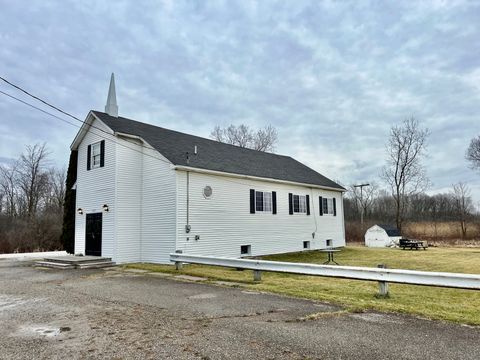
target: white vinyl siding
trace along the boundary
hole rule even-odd
[[[177,209],[176,198],[176,172],[163,156],[154,150],[143,148],[146,154],[143,158],[143,184],[142,207],[142,223],[141,227],[142,233],[142,252],[141,256],[142,262],[147,262],[171,264],[169,258],[169,254],[175,251],[176,209]]]
[[[116,142],[116,161],[117,165],[116,170],[116,231],[116,240],[117,246],[115,259],[117,263],[136,262],[141,261],[141,228],[142,206],[142,149],[140,142],[129,139],[128,141],[117,137]]]
[[[185,253],[232,257],[240,257],[242,248],[253,256],[303,250],[306,241],[311,249],[326,249],[326,239],[333,239],[331,247],[345,246],[343,218],[342,192],[333,191],[268,181],[243,179],[234,181],[226,176],[190,172],[189,194],[188,198],[190,234],[185,232],[187,221],[187,192],[186,171],[176,170],[159,152],[139,146],[141,141],[87,131],[78,148],[77,208],[83,208],[84,215],[76,214],[75,252],[85,254],[85,214],[102,211],[102,205],[108,205],[109,211],[103,213],[102,242],[102,256],[112,257],[117,263],[134,262],[149,262],[170,264],[169,254],[179,249]],[[311,201],[311,216],[289,216],[289,194],[309,194]],[[87,171],[87,146],[97,143],[105,138],[105,166],[92,171]],[[336,199],[337,216],[320,216],[318,197]],[[254,199],[258,204],[269,216],[256,216],[252,214],[251,191],[256,191]],[[308,212],[307,195],[298,195],[298,213]],[[93,126],[112,131],[98,120],[94,120]],[[204,195],[204,190],[209,185],[213,195],[207,199]],[[330,206],[327,199],[327,213]]]
[[[169,263],[169,254],[175,250],[176,202],[176,175],[170,163],[156,151],[142,147],[140,141],[129,138],[116,137],[103,133],[99,136],[95,133],[87,131],[78,148],[77,191],[76,208],[83,208],[84,215],[76,214],[75,237],[75,253],[85,253],[85,213],[102,212],[102,206],[107,203],[109,212],[103,212],[102,237],[102,256],[111,257],[116,263],[140,262]],[[93,145],[105,138],[105,166],[92,171],[87,171],[87,146],[91,145],[91,153],[93,153]],[[94,120],[94,126],[107,132],[111,131],[101,121]],[[91,167],[93,162],[91,157]]]
[[[76,209],[81,208],[84,214],[75,214],[75,245],[74,250],[76,254],[85,254],[85,228],[86,214],[93,213],[103,212],[102,221],[102,256],[115,258],[115,212],[116,208],[115,199],[116,190],[115,183],[116,164],[115,160],[116,154],[116,148],[113,135],[109,135],[110,130],[100,121],[94,119],[93,126],[102,130],[90,131],[86,133],[78,148],[78,158],[76,188]],[[87,171],[88,145],[98,143],[105,138],[105,166],[92,171]],[[104,204],[108,205],[109,211],[104,213],[102,208]]]
[[[118,204],[117,225],[117,240],[118,250],[117,263],[135,262],[169,263],[169,254],[175,251],[176,184],[175,171],[171,168],[171,164],[158,152],[141,145],[140,141],[120,138],[116,140],[123,145],[117,145],[117,200]]]
[[[333,239],[333,247],[345,246],[342,209],[337,206],[338,216],[319,216],[318,197],[336,198],[337,204],[342,202],[341,192],[263,181],[245,179],[232,181],[228,177],[190,172],[189,197],[189,223],[191,227],[190,233],[185,233],[186,217],[186,175],[184,171],[177,170],[177,250],[181,250],[185,253],[216,256],[235,257],[241,256],[241,246],[250,245],[250,255],[254,256],[286,252],[303,251],[305,241],[310,241],[310,249],[326,249],[326,239]],[[277,214],[270,216],[256,216],[249,212],[250,204],[250,189],[268,189],[270,193],[276,191],[277,207]],[[289,193],[298,194],[310,194],[310,198],[318,199],[316,203],[312,203],[311,216],[289,216]],[[206,186],[211,186],[214,196],[208,200],[204,198],[202,190]]]

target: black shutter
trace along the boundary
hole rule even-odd
[[[306,207],[307,215],[310,215],[310,206],[309,199],[309,195],[306,195]]]
[[[100,167],[104,167],[105,149],[105,140],[102,140],[100,143]]]
[[[320,216],[323,216],[323,197],[320,196],[319,199],[319,210]]]
[[[276,192],[274,191],[272,191],[272,214],[277,214],[277,203]]]
[[[333,198],[333,215],[335,216],[337,215],[336,210],[336,198]]]
[[[250,213],[253,214],[255,213],[255,191],[254,189],[250,189]]]
[[[293,197],[292,193],[289,193],[289,214],[292,215],[293,213]]]
[[[91,168],[91,145],[88,145],[87,150],[87,170],[90,170]]]

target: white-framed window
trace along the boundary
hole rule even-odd
[[[326,215],[334,215],[334,211],[333,198],[324,198],[322,199],[323,205],[323,214]]]
[[[272,192],[255,191],[255,208],[256,212],[264,212],[271,213],[272,211]]]
[[[304,195],[293,195],[293,212],[296,213],[307,213],[306,198],[306,196]]]
[[[91,164],[91,168],[99,168],[101,165],[101,142],[98,142],[91,145],[91,160],[90,158]]]

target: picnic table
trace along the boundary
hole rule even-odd
[[[331,262],[336,263],[334,264],[339,265],[334,259],[334,253],[336,252],[340,252],[340,250],[331,248],[333,249],[323,249],[318,251],[322,252],[326,252],[328,255],[328,259],[322,264],[328,264]]]
[[[407,248],[411,250],[413,249],[417,250],[421,248],[425,251],[428,246],[422,241],[409,239],[403,238],[399,240],[399,247],[403,249],[401,250],[405,250]]]

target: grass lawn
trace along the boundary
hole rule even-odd
[[[264,291],[344,305],[348,311],[356,312],[371,309],[388,312],[408,313],[428,318],[446,320],[480,326],[480,291],[451,289],[412,285],[390,284],[390,298],[376,298],[379,283],[375,282],[275,273],[263,273],[261,283],[254,283],[252,271],[239,271],[227,268],[199,265],[185,265],[181,271],[176,271],[172,265],[132,264],[125,267],[155,271],[206,277],[211,280],[231,281],[244,283],[247,288],[258,291]],[[346,247],[339,253],[335,254],[335,260],[342,265],[375,267],[382,262],[390,268],[469,273],[480,274],[480,248],[430,248],[426,250],[375,249],[359,247]],[[267,256],[262,259],[280,261],[314,263],[321,264],[326,259],[326,254],[313,251]]]

